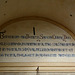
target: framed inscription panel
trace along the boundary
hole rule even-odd
[[[75,35],[73,33],[63,26],[51,20],[45,18],[37,17],[24,17],[16,19],[15,19],[8,22],[4,24],[0,27],[0,66],[3,67],[3,66],[7,68],[7,67],[11,67],[11,69],[10,70],[18,71],[20,67],[21,71],[29,70],[30,68],[27,67],[31,67],[31,72],[32,71],[35,70],[35,71],[39,69],[39,70],[43,71],[48,70],[53,71],[55,68],[55,72],[56,70],[65,71],[70,71],[72,69],[74,70],[75,56]],[[5,70],[6,71],[6,69],[0,68],[1,71]],[[14,68],[12,68],[13,65]],[[26,69],[24,67],[25,65]],[[9,70],[9,69],[7,70],[8,72]],[[70,67],[72,68],[68,68],[69,67]],[[22,70],[21,68],[22,66]],[[16,68],[17,67],[19,68]],[[46,68],[43,68],[44,67]],[[64,68],[61,68],[62,67]],[[67,70],[64,70],[65,69]]]

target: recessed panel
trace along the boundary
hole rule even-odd
[[[7,26],[0,31],[0,62],[75,62],[75,41],[67,32],[55,25],[45,21],[35,20],[24,20],[26,21],[21,21],[19,22],[13,23]]]

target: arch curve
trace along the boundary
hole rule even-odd
[[[48,22],[53,24],[59,27],[64,30],[69,34],[71,35],[74,40],[75,40],[75,34],[73,32],[63,25],[57,22],[45,17],[35,16],[23,16],[25,17],[21,17],[13,19],[12,19],[6,22],[0,26],[0,30],[1,30],[7,26],[13,23],[14,23],[26,20],[40,20]]]

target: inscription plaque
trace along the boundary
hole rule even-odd
[[[13,23],[7,26],[2,29],[1,28],[0,35],[0,62],[75,62],[75,41],[66,31],[51,23],[45,21],[37,20],[24,20],[26,21],[22,21],[14,23]]]

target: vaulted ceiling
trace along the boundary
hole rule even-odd
[[[12,19],[25,16],[36,16],[48,18],[53,20],[65,26],[69,29],[75,34],[75,0],[0,0],[0,25],[1,25],[6,22]]]

